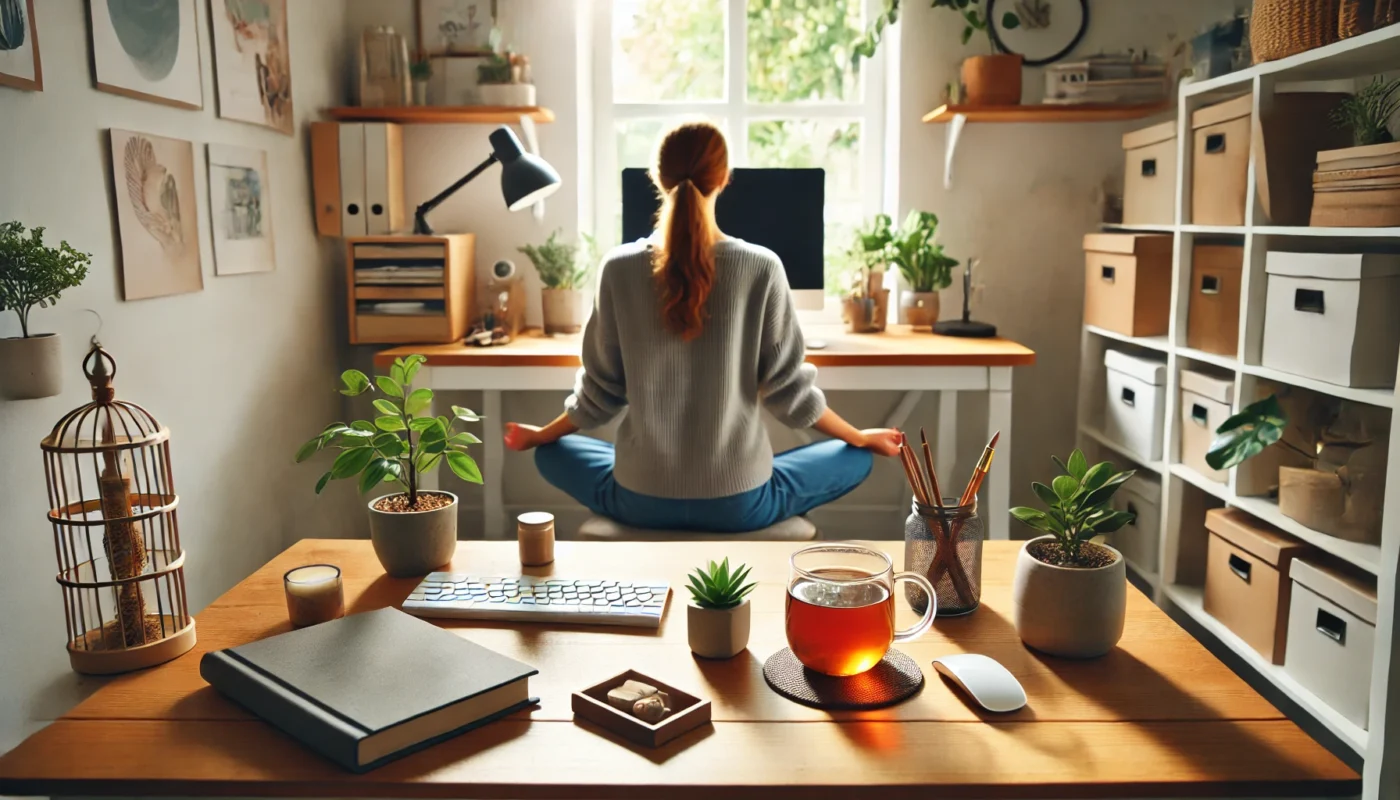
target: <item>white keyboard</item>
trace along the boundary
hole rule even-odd
[[[671,590],[666,581],[627,581],[525,576],[490,577],[455,573],[437,572],[428,575],[410,594],[401,607],[405,612],[422,617],[610,625],[658,628]]]

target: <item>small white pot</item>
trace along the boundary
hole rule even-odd
[[[0,397],[13,400],[43,398],[59,395],[62,389],[62,344],[60,334],[38,334],[27,338],[0,338]]]
[[[689,603],[687,607],[688,644],[695,655],[707,658],[726,659],[736,655],[747,647],[750,635],[751,621],[751,608],[749,600],[745,599],[737,606],[727,609],[707,609]]]
[[[1103,655],[1113,648],[1121,638],[1125,619],[1127,583],[1125,560],[1117,550],[1106,546],[1115,556],[1114,562],[1104,567],[1087,569],[1062,567],[1048,564],[1032,557],[1024,545],[1018,554],[1013,584],[1013,621],[1023,642],[1034,649],[1052,655],[1073,658],[1090,658]],[[1049,535],[1030,540],[1026,544],[1054,539]]]
[[[425,106],[429,105],[428,99],[429,91],[429,79],[415,79],[412,83],[413,105],[418,106]]]
[[[511,84],[481,84],[477,86],[477,96],[481,105],[494,106],[536,106],[536,90],[534,84],[522,83]]]
[[[582,291],[574,289],[554,289],[544,288],[542,292],[542,306],[545,334],[568,333],[576,333],[580,331],[585,320],[584,296]]]
[[[374,551],[385,570],[391,577],[414,577],[424,575],[450,563],[455,550],[457,533],[458,498],[452,493],[439,490],[432,490],[423,493],[446,495],[452,501],[449,505],[428,511],[414,512],[389,512],[377,510],[374,506],[381,498],[376,498],[368,503],[371,538]]]

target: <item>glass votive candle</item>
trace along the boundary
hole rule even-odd
[[[289,619],[294,627],[304,627],[344,617],[344,597],[340,569],[334,565],[318,564],[299,567],[289,571],[283,576]]]
[[[555,537],[554,516],[550,512],[525,512],[518,516],[517,530],[521,565],[526,566],[543,566],[553,562]]]

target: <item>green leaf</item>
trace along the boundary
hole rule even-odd
[[[404,372],[402,359],[396,359],[390,370],[389,377],[393,380],[401,385],[407,383]]]
[[[426,473],[437,467],[442,457],[441,453],[432,453],[421,451],[416,456],[414,467],[417,473]]]
[[[1080,509],[1092,509],[1103,504],[1107,503],[1120,486],[1134,475],[1135,471],[1130,470],[1113,476],[1097,489],[1087,494],[1080,503]]]
[[[367,421],[359,420],[351,423],[350,428],[354,430],[366,432],[373,434],[376,430],[374,425]]]
[[[352,369],[342,372],[341,379],[345,388],[341,389],[340,393],[347,396],[357,396],[370,388],[370,383],[368,377],[363,373],[357,370]]]
[[[399,398],[403,398],[403,391],[401,385],[390,377],[384,376],[376,376],[375,381],[381,391],[392,397]]]
[[[320,495],[333,476],[332,472],[328,471],[322,475],[315,486],[315,494]]]
[[[472,483],[483,484],[483,478],[478,466],[470,456],[464,453],[453,451],[447,453],[446,457],[450,470],[463,480]]]
[[[463,431],[456,434],[449,439],[449,443],[456,445],[478,444],[482,442],[478,437],[468,432]]]
[[[1033,482],[1032,489],[1039,498],[1050,507],[1056,506],[1059,502],[1059,498],[1051,488],[1043,483]]]
[[[1008,30],[1012,30],[1018,28],[1020,25],[1020,19],[1015,13],[1007,11],[1002,15],[1002,27]]]
[[[437,419],[430,419],[431,424],[426,427],[422,432],[420,439],[422,443],[445,441],[447,438],[448,432],[441,421]]]
[[[1079,481],[1074,477],[1070,475],[1057,476],[1051,483],[1054,492],[1061,502],[1069,501],[1077,493],[1079,486]]]
[[[322,448],[325,441],[322,437],[318,436],[303,444],[298,450],[295,455],[295,463],[300,463],[308,459]]]
[[[1112,533],[1131,523],[1135,520],[1135,515],[1126,511],[1113,511],[1101,517],[1087,526],[1087,530],[1090,535]]]
[[[1088,466],[1087,461],[1082,451],[1076,448],[1071,454],[1067,464],[1067,471],[1069,475],[1079,481],[1083,480],[1087,472]]]
[[[353,428],[340,432],[340,439],[338,443],[342,447],[351,447],[362,446],[366,444],[366,440],[372,439],[375,432],[372,425],[369,431],[361,430]]]
[[[1092,491],[1102,486],[1116,471],[1112,463],[1106,462],[1102,462],[1091,467],[1085,475],[1081,485],[1084,490],[1088,491]]]
[[[408,424],[409,429],[421,433],[438,424],[438,419],[430,417],[415,417],[410,420]]]
[[[355,475],[365,468],[375,457],[375,452],[373,448],[367,446],[342,451],[332,464],[331,473],[335,479],[343,479]]]
[[[1068,466],[1057,456],[1051,455],[1052,460],[1060,471],[1065,475],[1069,475],[1070,473]]]
[[[1014,507],[1009,511],[1015,519],[1035,529],[1052,533],[1056,532],[1053,522],[1047,514],[1039,510],[1026,507]]]
[[[425,438],[420,441],[421,451],[429,453],[442,453],[446,451],[448,446],[446,440],[442,438],[437,438],[430,440],[426,439],[426,433]]]
[[[455,418],[468,422],[474,422],[484,418],[469,409],[453,405],[451,409]]]
[[[1275,395],[1271,395],[1244,408],[1237,414],[1226,420],[1216,431],[1216,436],[1206,454],[1206,462],[1213,470],[1227,470],[1258,454],[1281,439],[1288,425],[1288,419]]]
[[[405,425],[402,419],[397,416],[382,416],[375,419],[374,424],[380,430],[390,432],[401,431],[405,429]]]
[[[412,383],[418,372],[420,367],[427,361],[426,357],[420,354],[414,354],[407,357],[404,361],[404,372],[405,376],[403,382],[406,385]]]
[[[359,486],[360,493],[365,493],[379,484],[389,472],[390,466],[393,462],[383,458],[376,458],[369,463],[362,474]]]
[[[384,415],[397,416],[401,414],[401,410],[397,404],[390,400],[381,398],[373,400],[372,406],[379,412]]]
[[[434,396],[432,390],[427,388],[419,388],[411,392],[405,402],[405,412],[411,415],[418,413],[430,405]]]
[[[961,37],[961,42],[964,46],[969,42],[974,32],[974,28],[969,25],[964,28]]]

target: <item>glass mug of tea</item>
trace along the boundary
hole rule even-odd
[[[912,572],[893,573],[893,563],[887,554],[855,544],[823,544],[806,547],[791,555],[791,572],[785,608],[787,642],[797,659],[808,668],[831,676],[849,676],[868,671],[882,660],[892,643],[914,640],[928,629],[936,613],[936,593],[926,577]],[[903,632],[895,629],[895,584],[900,581],[912,581],[927,594],[930,603],[918,623]]]

